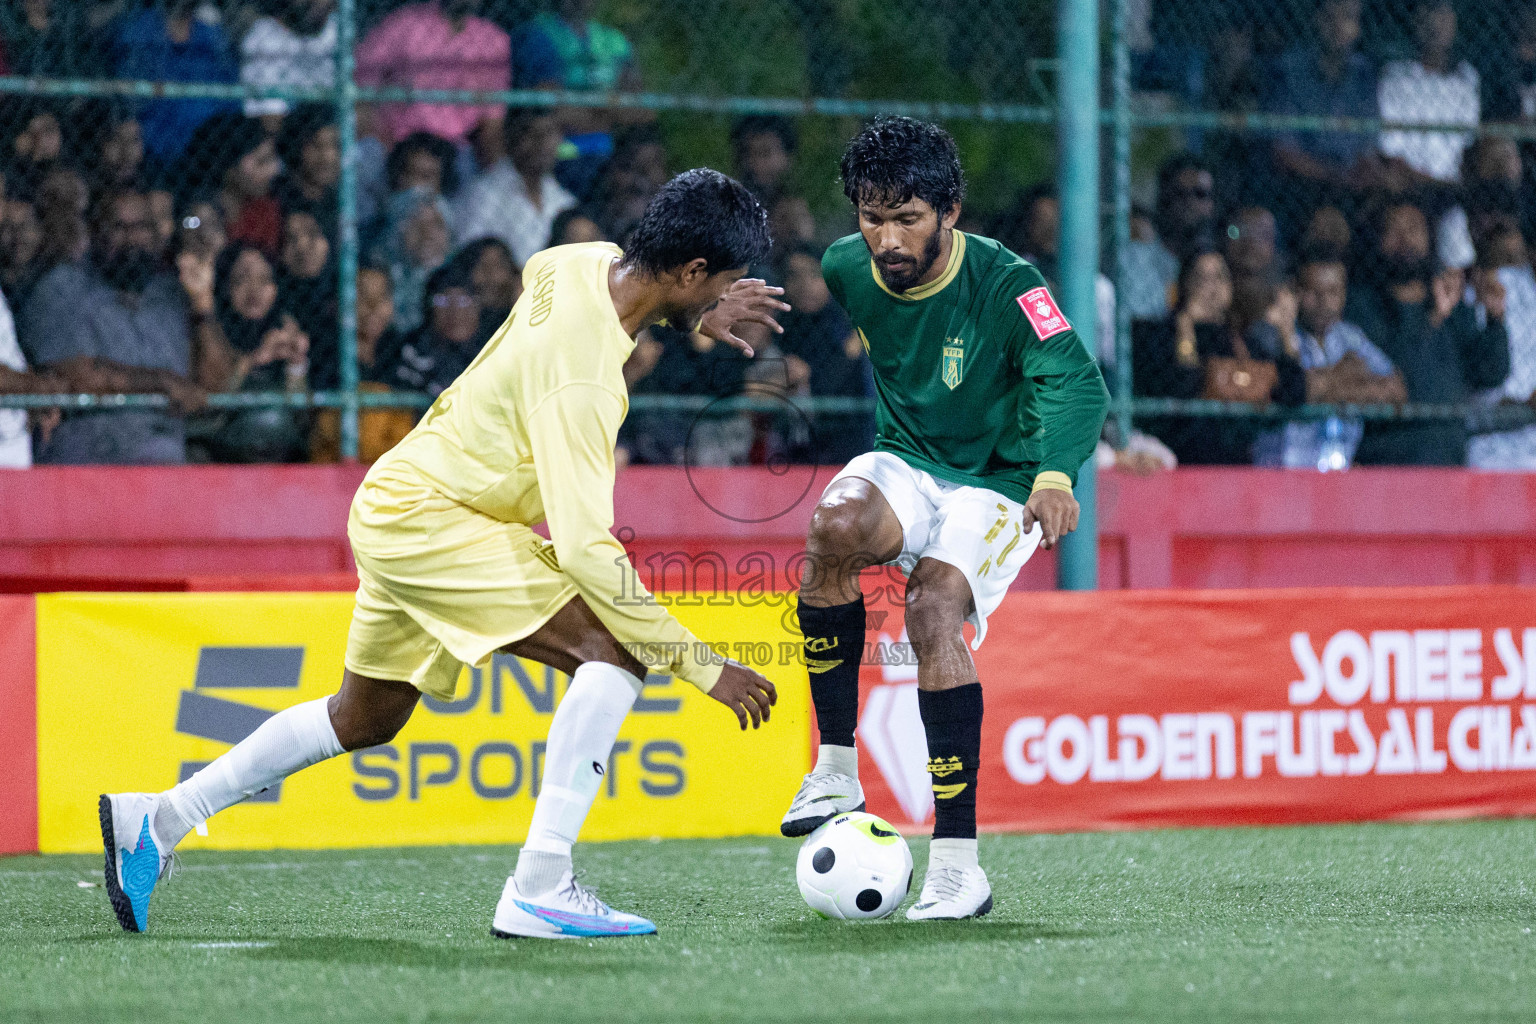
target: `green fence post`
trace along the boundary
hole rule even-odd
[[[356,0],[339,0],[337,7],[338,41],[336,64],[336,100],[341,169],[338,191],[338,307],[341,409],[340,443],[342,459],[354,462],[358,456],[358,423],[359,413],[356,305],[356,283],[358,260],[358,242],[356,200],[356,86],[354,77],[356,22]]]
[[[1133,428],[1132,413],[1133,371],[1130,331],[1131,317],[1128,302],[1131,189],[1131,120],[1130,99],[1129,0],[1113,0],[1111,17],[1113,138],[1113,242],[1115,258],[1114,284],[1116,297],[1114,391],[1118,444],[1128,443]]]
[[[1099,259],[1099,29],[1097,0],[1058,0],[1058,73],[1057,77],[1059,182],[1061,216],[1059,284],[1063,309],[1090,353],[1096,353],[1095,327],[1096,321],[1095,283]],[[1094,459],[1090,457],[1080,472],[1075,495],[1082,508],[1078,529],[1059,545],[1056,580],[1060,589],[1095,590],[1098,578],[1096,496]]]

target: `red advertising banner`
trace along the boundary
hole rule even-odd
[[[36,659],[35,600],[32,596],[0,596],[0,854],[31,852],[37,849],[37,795],[35,663]]]
[[[1536,814],[1536,589],[1512,587],[1012,594],[989,620],[986,642],[974,655],[986,703],[978,814],[984,830],[1055,830],[1318,822]],[[900,602],[871,602],[859,729],[861,772],[871,811],[916,828],[932,818],[926,748],[916,700],[917,668],[904,636]]]

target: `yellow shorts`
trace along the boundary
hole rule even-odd
[[[387,501],[359,492],[348,525],[360,581],[344,661],[350,671],[375,678],[406,681],[432,697],[451,699],[463,664],[484,665],[494,651],[534,633],[577,593],[573,581],[555,566],[552,545],[523,524],[503,522],[470,509],[423,487],[405,489],[391,485]]]

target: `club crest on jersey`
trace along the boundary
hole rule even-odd
[[[946,344],[942,350],[942,379],[948,388],[952,390],[963,380],[964,366],[963,362],[964,352],[963,344]],[[960,339],[950,339],[958,343]]]
[[[1055,335],[1071,329],[1071,325],[1057,307],[1047,288],[1042,286],[1033,289],[1017,297],[1016,300],[1028,319],[1038,338],[1045,340]]]

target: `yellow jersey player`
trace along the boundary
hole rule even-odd
[[[572,878],[571,850],[598,789],[611,747],[650,667],[676,674],[733,710],[743,729],[767,720],[777,695],[770,681],[739,664],[719,661],[659,604],[618,600],[625,551],[613,535],[614,440],[629,403],[621,370],[641,329],[663,320],[689,324],[750,352],[731,330],[741,320],[773,324],[780,290],[743,278],[748,265],[764,258],[770,245],[765,211],[742,185],[716,172],[695,169],[668,182],[645,211],[626,252],[604,243],[555,247],[533,257],[524,272],[526,291],[497,335],[403,441],[372,467],[353,502],[348,527],[360,580],[339,692],[277,713],[229,752],[163,794],[104,794],[99,801],[109,897],[124,930],[145,931],[150,896],[176,845],[197,823],[308,766],[348,751],[389,742],[410,717],[422,694],[451,698],[463,664],[483,664],[498,650],[533,659],[570,674],[570,685],[551,722],[543,778],[528,837],[493,916],[496,936],[566,937],[645,934],[656,930],[645,918],[613,910]],[[639,654],[661,655],[663,664],[642,665]],[[531,528],[547,521],[549,542]]]

